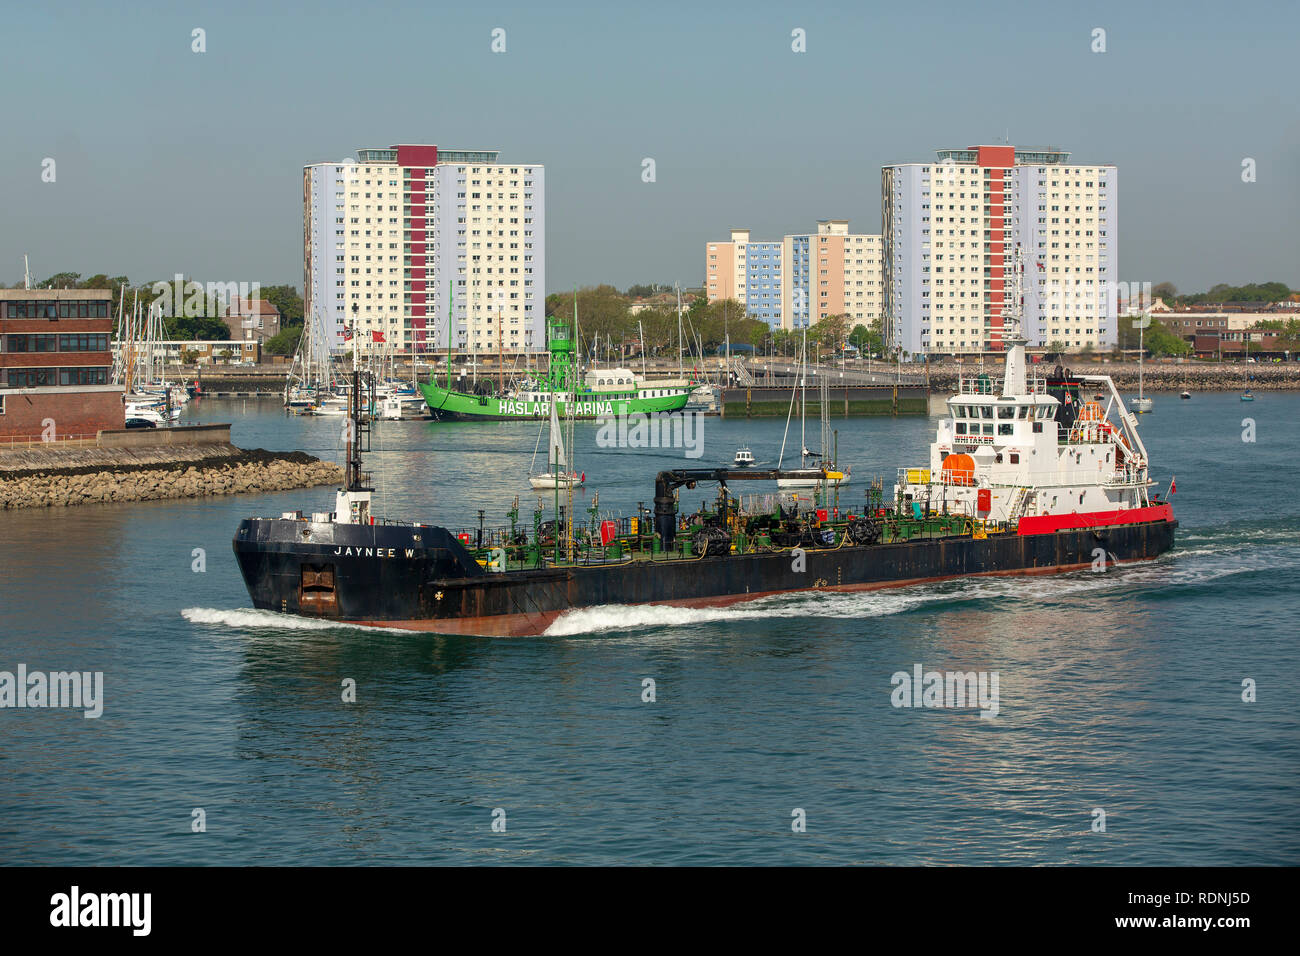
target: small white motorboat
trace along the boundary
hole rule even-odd
[[[746,445],[740,447],[736,452],[733,461],[734,467],[741,468],[752,467],[755,463],[755,459],[753,454],[749,447]]]

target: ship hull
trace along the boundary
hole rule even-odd
[[[545,401],[529,401],[507,396],[483,396],[456,391],[431,383],[422,383],[419,388],[433,417],[443,421],[538,421],[549,417],[549,403]],[[597,393],[580,391],[574,404],[573,417],[580,420],[636,414],[669,413],[683,409],[689,398],[689,393],[645,398],[607,398]],[[568,418],[570,403],[560,399],[557,409],[561,418]]]
[[[1103,554],[1107,565],[1155,558],[1172,549],[1177,521],[1161,520],[1101,527],[1071,528],[1046,533],[991,535],[984,539],[959,536],[807,551],[802,571],[787,551],[674,560],[638,560],[603,565],[485,572],[446,529],[428,527],[331,525],[281,519],[252,519],[242,522],[233,547],[255,607],[352,623],[442,633],[519,636],[540,634],[567,610],[606,605],[657,604],[688,607],[721,606],[780,593],[874,589],[973,576],[1047,573],[1093,567]]]

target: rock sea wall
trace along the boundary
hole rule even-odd
[[[286,453],[239,449],[231,444],[129,450],[92,448],[49,449],[39,448],[0,454],[0,510],[35,507],[62,507],[93,503],[189,498],[245,493],[261,493],[343,483],[343,470],[337,465],[300,452]]]

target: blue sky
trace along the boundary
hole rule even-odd
[[[0,157],[0,281],[19,280],[26,251],[39,278],[59,270],[126,274],[139,281],[182,273],[204,280],[302,283],[301,167],[355,155],[355,148],[409,142],[501,150],[501,159],[547,165],[547,290],[594,282],[701,282],[704,243],[743,225],[760,239],[811,229],[818,218],[850,218],[853,231],[879,232],[881,164],[933,159],[935,148],[997,142],[1068,148],[1077,161],[1119,165],[1120,278],[1201,290],[1214,283],[1280,280],[1300,287],[1300,59],[1300,4],[1277,3],[1030,3],[966,2],[531,4],[141,3],[43,3],[5,9],[0,37],[0,90],[6,121]],[[1240,165],[1247,156],[1257,163],[1257,182],[1242,183]],[[191,53],[191,30],[206,30],[207,53]],[[807,53],[790,51],[794,28],[806,30]],[[506,53],[489,49],[495,27],[506,30]],[[656,160],[656,183],[640,179],[645,156]],[[56,160],[56,182],[41,182],[42,160]],[[1090,51],[1096,27],[1106,29],[1106,53]]]

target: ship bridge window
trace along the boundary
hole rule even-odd
[[[984,435],[993,436],[993,425],[990,423],[982,425],[982,432]]]
[[[1014,418],[1016,414],[1016,410],[1015,406],[999,406],[997,410],[997,417],[1000,419],[1009,419]]]
[[[979,407],[980,413],[980,417],[984,419],[991,419],[993,416],[993,410],[991,406],[984,405]]]
[[[1033,406],[1019,406],[1018,411],[1018,416],[1021,420],[1026,419],[1032,407]]]
[[[957,422],[955,426],[956,434],[961,434],[963,435],[967,433],[967,425],[964,421],[962,422]]]
[[[1000,423],[998,426],[998,435],[1010,435],[1014,434],[1014,426],[1010,423]]]

